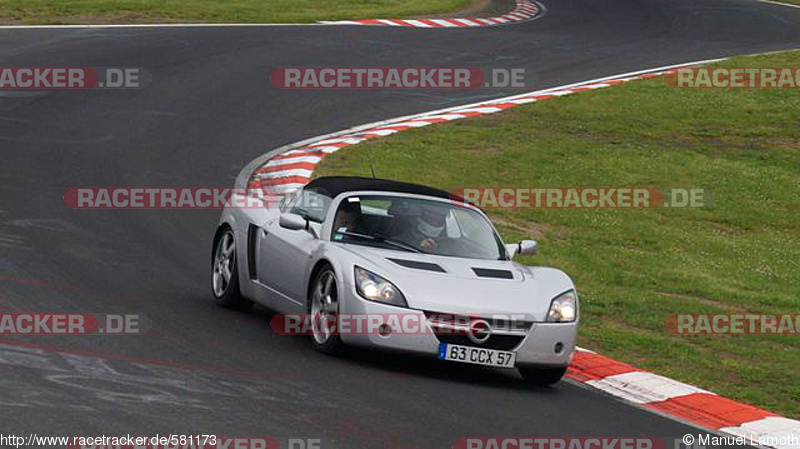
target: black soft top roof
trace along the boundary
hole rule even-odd
[[[338,176],[316,178],[303,188],[307,190],[313,190],[329,196],[333,198],[342,193],[354,191],[381,191],[397,193],[403,193],[423,195],[446,199],[454,199],[458,201],[459,197],[442,190],[426,186],[397,181],[371,178]]]

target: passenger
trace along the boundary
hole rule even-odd
[[[416,247],[426,250],[435,249],[441,240],[446,237],[445,232],[446,219],[449,212],[447,208],[434,205],[423,205],[421,209],[421,214],[406,228],[405,233],[401,236],[401,240]]]

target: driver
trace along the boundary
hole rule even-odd
[[[431,250],[437,247],[441,239],[444,238],[446,220],[448,213],[448,209],[440,206],[427,204],[422,206],[420,216],[416,217],[413,224],[407,228],[407,231],[402,239],[408,243],[423,249]]]
[[[342,203],[335,217],[333,227],[334,232],[340,232],[340,230],[352,232],[356,232],[361,216],[360,206],[359,202],[345,200]]]

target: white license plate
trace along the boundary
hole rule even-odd
[[[459,345],[440,343],[438,358],[444,360],[489,366],[509,368],[513,368],[515,363],[516,354],[513,352]]]

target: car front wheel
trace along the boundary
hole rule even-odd
[[[331,266],[326,266],[318,271],[312,282],[308,304],[308,311],[311,316],[312,324],[312,333],[311,337],[312,347],[321,352],[329,354],[337,354],[342,352],[344,345],[335,328],[338,323],[339,303],[336,275]]]

